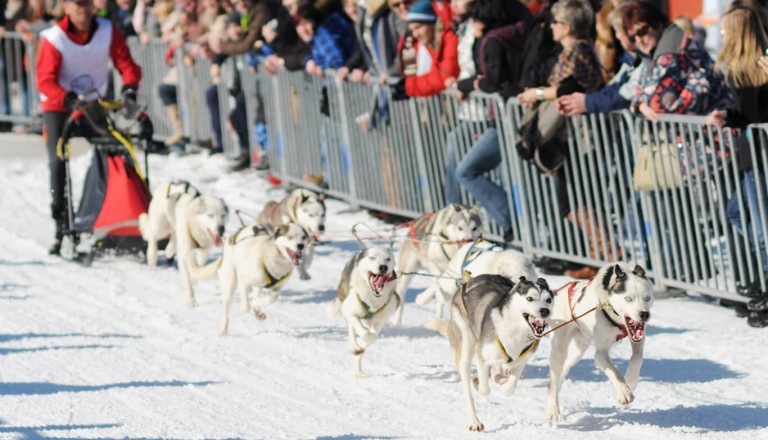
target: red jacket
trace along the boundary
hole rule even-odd
[[[457,78],[459,74],[458,55],[458,38],[451,29],[451,24],[453,16],[453,12],[449,2],[436,0],[432,2],[433,9],[443,26],[439,36],[439,45],[436,50],[426,47],[432,56],[432,66],[429,73],[419,76],[405,76],[405,91],[408,96],[429,96],[437,94],[445,89],[445,80],[450,77]],[[406,38],[411,38],[407,34],[400,39],[398,47],[398,54],[402,53]],[[417,43],[415,48],[418,58],[418,49],[425,47]]]
[[[42,35],[37,63],[37,84],[41,97],[41,107],[43,111],[65,112],[66,110],[63,104],[65,95],[72,90],[69,86],[60,84],[60,75],[63,63],[63,55],[51,40],[49,41],[44,31]],[[109,59],[104,58],[103,62],[108,64],[110,59],[113,65],[121,74],[124,86],[138,88],[141,78],[141,69],[133,60],[123,35],[116,27],[112,25],[111,38],[109,45]],[[96,23],[106,23],[103,21],[95,21],[89,35],[85,36],[77,35],[70,26],[69,19],[66,15],[57,25],[65,34],[71,43],[81,46],[91,43],[99,25]]]

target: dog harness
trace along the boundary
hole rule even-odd
[[[363,319],[370,320],[380,312],[386,308],[391,301],[392,297],[396,297],[399,307],[399,297],[396,295],[391,296],[389,300],[381,307],[375,311],[371,311],[370,306],[361,299],[359,295],[355,291],[355,295],[360,305],[362,306],[366,313]]]
[[[467,252],[462,262],[460,270],[461,273],[464,273],[467,265],[471,263],[481,255],[485,252],[494,249],[498,247],[496,244],[492,244],[492,246],[486,249],[476,249],[476,246],[481,242],[490,243],[479,237],[474,239],[471,246]]]
[[[262,259],[261,267],[263,273],[265,277],[268,281],[267,285],[262,287],[268,288],[272,288],[280,286],[284,282],[285,282],[292,272],[292,270],[287,273],[287,274],[280,278],[275,277],[271,274],[269,272],[266,267],[265,261]]]
[[[613,320],[603,306],[600,308],[604,316],[609,322],[613,326],[620,330],[621,334],[617,335],[616,340],[617,342],[623,339],[628,336],[628,331],[625,326],[622,325]],[[572,317],[576,320],[574,313],[575,305],[573,301],[573,296],[575,292],[575,287],[579,282],[571,282],[568,291],[568,299]],[[587,287],[592,281],[591,279],[587,285]]]
[[[504,356],[505,362],[507,364],[514,362],[515,360],[519,360],[531,353],[535,351],[538,345],[539,341],[538,339],[535,340],[530,344],[522,350],[517,359],[514,359],[509,356],[500,339],[494,329],[494,332],[497,344],[503,356]]]

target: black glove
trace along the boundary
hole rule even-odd
[[[71,113],[82,106],[83,102],[79,98],[77,94],[71,91],[64,96],[63,105],[66,110]]]
[[[405,79],[403,79],[394,84],[390,85],[392,97],[392,99],[396,101],[409,99],[409,97],[406,92]]]
[[[127,119],[132,119],[136,117],[140,112],[140,107],[137,102],[137,96],[135,88],[128,86],[124,86],[121,94],[122,106],[122,110],[123,116]]]

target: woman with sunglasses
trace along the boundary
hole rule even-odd
[[[643,74],[640,79],[640,89],[633,102],[631,108],[640,112],[651,121],[657,121],[656,113],[704,114],[727,103],[729,95],[720,76],[715,73],[712,61],[705,49],[693,38],[675,25],[669,23],[665,15],[655,6],[647,2],[634,2],[623,9],[623,22],[628,37],[635,45],[642,59]]]

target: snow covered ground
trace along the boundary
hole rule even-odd
[[[165,438],[360,439],[364,438],[645,439],[768,439],[768,331],[751,328],[730,310],[697,298],[662,299],[655,302],[646,345],[646,357],[634,404],[620,408],[609,383],[593,364],[592,351],[573,369],[563,388],[561,406],[567,420],[554,426],[546,418],[549,341],[545,340],[525,371],[515,395],[503,398],[494,387],[490,396],[477,398],[479,415],[487,432],[469,434],[462,390],[445,339],[421,326],[432,317],[434,304],[420,307],[412,303],[423,278],[408,293],[403,327],[385,327],[380,340],[367,352],[363,362],[370,378],[355,379],[342,320],[328,321],[324,309],[335,293],[341,269],[357,247],[352,241],[320,247],[311,271],[312,281],[289,280],[280,301],[267,309],[268,319],[262,323],[232,307],[229,338],[217,337],[220,308],[217,282],[211,280],[197,286],[199,308],[187,308],[176,268],[150,268],[131,258],[102,259],[88,269],[46,255],[53,228],[49,213],[47,161],[40,138],[3,136],[0,144],[0,438]],[[151,158],[151,178],[155,184],[168,177],[188,179],[205,192],[223,197],[231,208],[256,213],[266,201],[284,196],[250,171],[226,175],[223,158],[199,156]],[[384,228],[363,212],[346,213],[347,205],[330,200],[327,229],[346,232],[357,220]],[[87,154],[73,159],[78,192],[88,161]],[[613,351],[621,370],[626,366],[630,349],[626,342]],[[228,231],[237,228],[237,219],[231,216]],[[550,284],[561,285],[566,279],[553,277]]]

